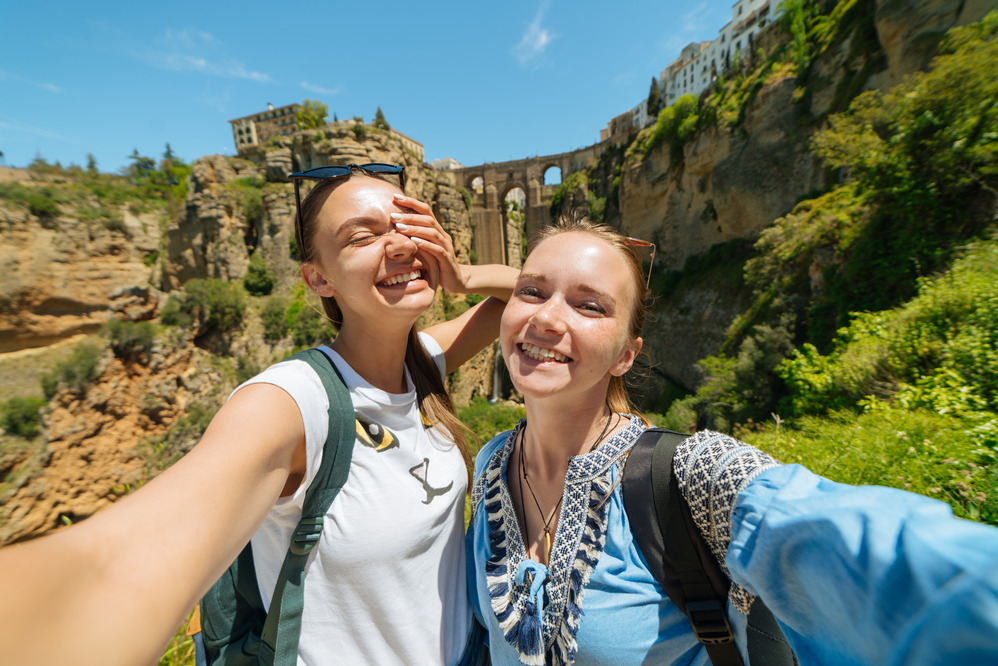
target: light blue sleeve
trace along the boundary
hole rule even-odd
[[[954,518],[947,504],[900,490],[880,487],[855,487],[829,481],[796,464],[765,470],[740,492],[731,517],[731,541],[725,562],[734,580],[762,599],[778,619],[803,664],[998,664],[998,528]]]

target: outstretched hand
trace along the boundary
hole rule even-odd
[[[435,265],[440,286],[450,293],[464,293],[468,291],[467,276],[457,259],[452,239],[436,219],[429,205],[417,199],[396,193],[394,200],[400,211],[392,214],[392,219],[398,232],[412,239],[417,246],[425,261]]]

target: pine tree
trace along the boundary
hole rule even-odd
[[[656,77],[652,77],[650,89],[647,104],[647,115],[650,122],[654,120],[658,115],[661,109],[661,93],[657,78]]]
[[[379,105],[376,110],[375,117],[373,123],[372,123],[374,127],[386,130],[390,130],[390,125],[388,124]]]

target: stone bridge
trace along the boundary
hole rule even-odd
[[[516,267],[522,266],[521,238],[530,236],[545,225],[552,223],[549,204],[558,185],[544,185],[545,175],[552,168],[560,169],[562,183],[570,175],[596,164],[605,146],[601,143],[570,152],[453,169],[455,185],[465,188],[472,196],[472,222],[474,226],[474,247],[479,263],[502,263]],[[511,210],[504,202],[516,200],[518,205]]]

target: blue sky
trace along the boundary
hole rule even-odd
[[[651,80],[691,41],[712,40],[730,17],[733,0],[596,2],[557,0],[497,3],[383,2],[263,3],[8,2],[0,14],[0,164],[24,167],[38,155],[51,162],[84,164],[90,152],[102,171],[114,172],[126,165],[133,150],[158,159],[168,141],[176,154],[189,161],[205,155],[235,153],[229,120],[265,109],[268,101],[276,106],[318,98],[342,119],[360,115],[369,123],[379,105],[391,126],[423,143],[427,161],[448,156],[469,165],[563,152],[596,143],[606,122],[646,97]]]

